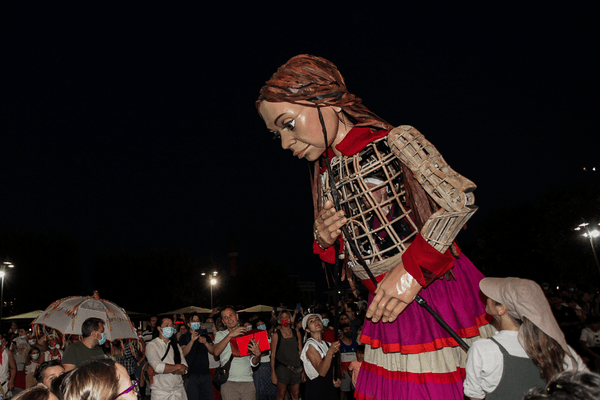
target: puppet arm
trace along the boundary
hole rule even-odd
[[[401,126],[389,132],[388,143],[393,152],[412,172],[416,180],[440,207],[438,211],[431,215],[417,236],[402,255],[402,262],[390,270],[378,286],[366,316],[376,322],[381,319],[385,322],[392,322],[412,301],[419,291],[450,270],[454,264],[454,258],[448,249],[459,231],[478,208],[474,204],[474,197],[472,193],[477,186],[451,169],[434,146],[417,130],[411,126]]]
[[[427,286],[435,279],[448,271],[453,266],[453,260],[448,250],[460,230],[477,209],[475,205],[473,192],[476,188],[474,183],[452,170],[434,146],[417,130],[411,126],[404,125],[392,130],[388,136],[388,142],[395,155],[412,171],[415,178],[436,203],[440,206],[439,210],[429,217],[416,240],[410,245],[402,258],[406,270],[413,275],[422,286]],[[433,249],[441,254],[436,254]]]

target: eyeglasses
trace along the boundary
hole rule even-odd
[[[121,396],[126,394],[132,391],[134,391],[134,393],[138,393],[139,391],[139,384],[137,381],[133,381],[133,384],[127,389],[121,393],[117,395],[114,399],[116,399]]]

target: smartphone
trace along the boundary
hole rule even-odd
[[[297,303],[296,305],[296,309],[299,314],[301,311],[301,303]]]

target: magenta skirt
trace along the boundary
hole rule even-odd
[[[413,302],[400,315],[397,320],[391,323],[374,323],[366,319],[362,332],[361,341],[366,345],[364,361],[359,372],[355,394],[356,400],[379,399],[409,399],[413,400],[426,399],[464,399],[462,385],[465,375],[466,353],[424,308]],[[485,312],[485,304],[480,296],[479,283],[483,276],[465,255],[461,254],[455,262],[453,270],[456,279],[448,281],[444,279],[437,280],[420,292],[421,297],[469,344],[482,337],[490,337],[494,331]],[[369,304],[374,296],[370,295]]]

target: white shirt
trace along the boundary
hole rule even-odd
[[[323,360],[327,353],[329,347],[326,342],[319,342],[312,338],[309,338],[306,342],[304,346],[300,357],[303,362],[305,372],[308,378],[312,380],[318,377],[319,374],[308,358],[306,353],[307,353],[309,346],[314,347],[320,355]]]
[[[486,394],[494,391],[500,382],[503,370],[503,356],[497,345],[489,339],[479,339],[473,343],[468,352],[468,356],[466,368],[466,377],[464,383],[464,393],[467,397],[478,398],[484,398]],[[516,357],[529,358],[526,352],[518,341],[518,331],[512,331],[502,330],[494,333],[493,338],[504,347],[509,354]],[[577,362],[578,366],[577,371],[587,370],[587,368],[581,359],[574,350],[569,347],[573,356]],[[572,360],[569,356],[565,357],[566,370],[573,370]]]
[[[146,356],[150,364],[157,374],[153,377],[152,392],[152,399],[167,399],[172,400],[187,399],[183,382],[182,376],[177,374],[170,373],[164,374],[166,364],[175,364],[173,349],[170,349],[163,361],[161,359],[167,350],[168,344],[163,341],[159,336],[148,343],[146,347]],[[181,359],[181,364],[188,366],[181,347],[178,344],[176,348],[180,353]]]
[[[253,382],[253,377],[251,364],[252,360],[252,355],[241,357],[234,357],[230,367],[228,381],[237,382]],[[225,365],[232,356],[231,345],[229,342],[223,351],[220,355],[221,365]],[[216,344],[222,341],[230,333],[227,329],[216,333],[214,342]]]
[[[587,327],[583,329],[580,337],[580,341],[582,341],[586,342],[587,347],[600,347],[600,331],[595,331],[597,332],[592,331],[589,327]]]

